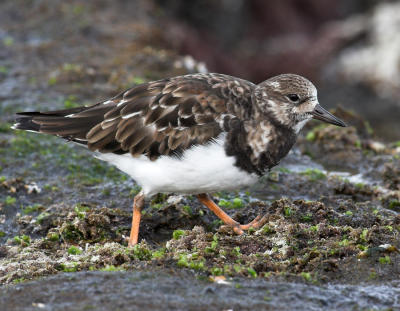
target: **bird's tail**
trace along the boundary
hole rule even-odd
[[[105,107],[95,105],[88,107],[79,107],[70,109],[45,112],[23,112],[17,113],[16,122],[12,128],[22,130],[44,133],[58,136],[70,140],[75,141],[79,143],[86,144],[86,136],[90,129],[103,120]]]

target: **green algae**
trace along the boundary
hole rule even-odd
[[[303,172],[300,173],[300,175],[303,175],[308,177],[310,181],[316,181],[326,179],[326,174],[321,171],[322,170],[316,169],[308,169]]]
[[[173,233],[173,239],[178,240],[183,236],[185,235],[185,231],[183,230],[175,230]]]
[[[82,250],[79,248],[75,246],[70,246],[67,251],[69,253],[67,254],[74,255],[78,255],[82,253]]]

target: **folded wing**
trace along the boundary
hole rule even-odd
[[[107,101],[88,107],[80,107],[68,110],[49,112],[33,112],[21,113],[17,120],[16,128],[41,132],[56,135],[88,146],[90,150],[102,152],[130,153],[134,156],[145,155],[154,160],[162,155],[178,154],[196,144],[204,144],[216,138],[221,132],[229,130],[229,120],[236,119],[247,119],[252,112],[251,95],[254,85],[249,82],[225,75],[215,74],[194,74],[151,82],[136,86]]]

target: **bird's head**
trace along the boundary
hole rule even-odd
[[[255,100],[261,112],[270,118],[272,118],[283,125],[293,129],[297,134],[306,122],[313,118],[342,127],[347,126],[344,122],[333,115],[319,105],[317,95],[316,87],[308,80],[301,76],[293,74],[283,74],[271,78],[257,85],[254,94]]]

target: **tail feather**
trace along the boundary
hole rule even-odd
[[[18,129],[22,130],[33,131],[38,132],[40,129],[40,125],[35,123],[32,121],[32,117],[28,116],[22,116],[16,118],[16,123],[11,127],[14,129]]]
[[[16,122],[13,127],[15,129],[44,133],[54,135],[83,144],[86,144],[86,134],[97,124],[103,121],[107,108],[97,105],[89,107],[80,107],[69,109],[45,112],[25,112],[17,113]],[[79,114],[83,112],[82,116]]]

